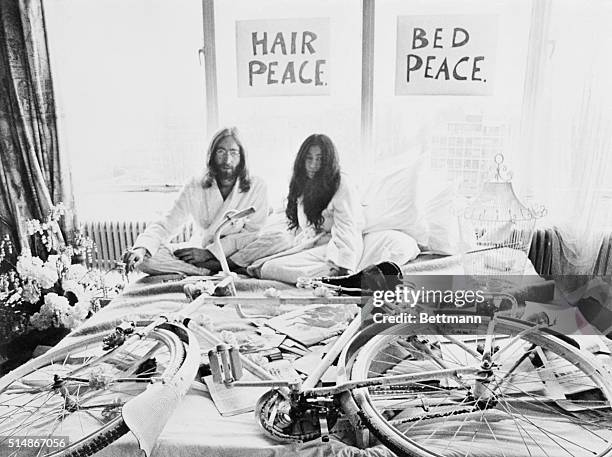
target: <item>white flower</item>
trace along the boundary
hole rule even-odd
[[[66,314],[62,313],[59,317],[60,324],[64,327],[68,329],[73,329],[81,322],[72,314]]]
[[[21,278],[25,279],[28,278],[39,280],[43,266],[43,262],[40,258],[27,255],[20,255],[17,261],[16,269]]]
[[[41,229],[40,221],[36,219],[32,219],[27,221],[26,222],[26,230],[28,234],[28,235],[32,235],[35,233],[40,231]]]
[[[62,282],[62,287],[64,290],[64,292],[71,292],[79,299],[85,295],[85,289],[83,285],[79,284],[76,280],[72,280],[64,279]]]
[[[79,301],[73,306],[73,310],[72,312],[74,317],[80,321],[82,321],[86,319],[89,313],[90,309],[90,302],[88,301]]]
[[[57,264],[60,259],[60,255],[54,254],[53,255],[49,255],[44,265],[45,268],[51,268],[49,267],[57,268]]]
[[[59,280],[56,267],[50,268],[52,267],[45,267],[40,270],[40,276],[38,279],[42,288],[44,289],[48,289],[54,286],[54,284]]]
[[[66,314],[70,312],[70,306],[68,301],[66,297],[60,296],[55,293],[47,293],[44,298],[44,303],[41,307],[41,312],[44,307],[46,311],[48,309],[52,312],[58,312]]]
[[[59,260],[63,268],[66,269],[71,265],[71,255],[67,252],[62,252],[59,257]]]

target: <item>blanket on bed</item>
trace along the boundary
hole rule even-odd
[[[381,445],[362,450],[333,439],[327,443],[317,441],[304,444],[280,444],[267,438],[260,432],[252,413],[248,413],[230,417],[221,417],[207,393],[193,387],[181,402],[161,434],[153,453],[153,457],[230,456],[333,456],[392,457],[392,453]],[[83,336],[109,331],[123,320],[151,318],[178,311],[189,302],[182,289],[188,280],[178,280],[174,277],[147,277],[130,286],[109,305],[96,314],[61,343],[65,344]],[[236,333],[254,332],[254,328],[238,317],[232,307],[207,306],[203,311],[210,319],[215,330],[229,330]],[[278,282],[249,279],[242,279],[237,282],[238,294],[260,296],[265,288],[274,287],[282,291],[283,296],[311,294],[310,291],[301,290]],[[500,449],[500,455],[511,456],[525,455],[525,449],[511,421],[501,421],[495,425],[497,437],[504,438],[504,449]],[[424,271],[453,275],[461,265],[457,258],[445,258],[425,264],[408,265],[403,270],[408,274]],[[98,455],[105,456],[129,456],[138,455],[138,443],[130,432]],[[443,450],[449,441],[442,431],[427,441],[430,446]],[[431,425],[425,424],[413,430],[414,436],[431,436]],[[275,314],[291,310],[274,307],[267,309],[259,307],[256,312]],[[468,438],[465,449],[479,454]],[[452,429],[453,419],[446,421],[446,426]]]
[[[319,441],[303,444],[280,444],[265,437],[260,431],[251,412],[230,417],[220,416],[208,394],[195,388],[189,391],[164,429],[153,452],[154,457],[171,457],[203,455],[226,456],[299,456],[304,457],[328,455],[374,457],[389,457],[393,455],[386,449],[380,446],[364,450],[353,447],[334,439],[327,443]],[[179,311],[190,302],[182,291],[189,279],[178,281],[176,276],[158,276],[144,278],[131,285],[119,296],[61,342],[60,346],[88,335],[107,332],[123,321],[148,319]],[[216,331],[228,330],[238,334],[253,333],[255,328],[239,317],[232,306],[220,307],[207,305],[203,312],[207,315]],[[311,296],[312,292],[295,288],[279,282],[242,278],[236,282],[237,292],[243,296],[260,296],[266,288],[275,287],[285,296]],[[101,452],[100,456],[129,456],[138,455],[138,444],[132,434],[128,434]],[[271,316],[294,309],[296,305],[285,305],[279,310],[277,306],[263,307],[259,305],[256,310],[246,304],[245,312],[269,313]],[[201,346],[202,352],[208,351],[209,347]]]

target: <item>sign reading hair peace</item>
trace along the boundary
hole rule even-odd
[[[435,94],[440,95],[491,95],[493,88],[495,65],[495,53],[497,41],[497,17],[493,15],[439,15],[433,16],[406,16],[398,17],[397,26],[397,51],[395,95]]]
[[[330,24],[328,18],[301,18],[296,19],[247,20],[236,22],[237,69],[238,81],[238,93],[240,97],[257,96],[300,95],[329,95],[329,80]]]

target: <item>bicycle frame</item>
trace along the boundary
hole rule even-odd
[[[184,312],[186,326],[214,347],[222,347],[223,342],[211,332],[189,319],[189,315],[205,304],[213,303],[218,305],[233,304],[238,315],[242,318],[249,317],[242,311],[241,304],[265,304],[275,303],[279,305],[284,303],[307,304],[319,303],[332,304],[354,304],[360,301],[360,297],[318,297],[296,298],[237,298],[235,286],[231,272],[221,244],[221,235],[224,228],[231,223],[239,219],[247,216],[256,210],[252,207],[243,210],[226,214],[223,221],[216,230],[214,236],[214,243],[220,255],[219,259],[224,276],[223,281],[229,281],[232,297],[213,297],[201,296],[194,300]],[[337,385],[333,389],[316,387],[324,373],[329,369],[343,350],[361,329],[361,320],[358,315],[339,337],[321,361],[303,383],[297,383],[293,380],[279,380],[275,379],[260,367],[241,355],[238,358],[243,366],[253,374],[261,379],[261,381],[239,381],[236,373],[227,373],[222,377],[228,385],[250,387],[272,387],[277,388],[284,387],[300,391],[305,394],[319,394],[323,395],[336,394],[358,387],[366,387],[358,384],[345,382]],[[518,306],[516,300],[512,295],[499,292],[490,296],[499,300],[506,299],[510,301],[514,311]],[[390,379],[395,382],[403,380],[407,381],[412,378],[390,377],[385,378],[373,378],[368,381],[368,386],[386,382]],[[300,286],[308,286],[325,285],[314,280]],[[332,287],[340,292],[342,288]]]
[[[323,375],[331,366],[341,353],[362,329],[362,319],[357,315],[335,342],[323,358],[317,365],[312,373],[301,383],[291,380],[279,380],[273,378],[248,359],[240,356],[243,365],[253,374],[264,380],[260,381],[240,381],[235,373],[226,373],[222,377],[227,385],[247,387],[269,387],[276,388],[285,387],[307,396],[326,395],[337,395],[343,392],[357,388],[383,385],[398,382],[416,382],[427,378],[431,374],[427,372],[418,375],[412,374],[370,378],[366,381],[342,381],[331,387],[316,387]],[[192,331],[215,347],[224,344],[214,334],[203,327],[193,323],[189,327]],[[516,300],[512,295],[504,293],[490,294],[489,298],[507,299],[511,302],[514,309],[518,306]],[[459,374],[477,371],[482,367],[475,365],[471,367],[467,367],[462,370],[448,370],[449,374]],[[492,335],[487,335],[485,342],[485,352],[492,356]],[[331,302],[340,303],[353,303],[357,300],[353,297],[335,297],[343,299]],[[543,325],[537,325],[529,331],[532,332],[540,329]],[[316,298],[317,303],[327,303],[326,299]],[[235,302],[235,298],[226,302]]]

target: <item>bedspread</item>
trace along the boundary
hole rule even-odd
[[[296,456],[306,457],[338,455],[344,457],[360,456],[367,457],[392,457],[392,453],[380,445],[363,450],[332,439],[326,444],[319,440],[303,444],[280,444],[268,438],[261,433],[251,412],[230,417],[222,417],[217,411],[208,393],[194,386],[183,399],[160,435],[152,454],[155,457],[229,456]],[[84,336],[111,330],[121,321],[151,318],[179,311],[189,302],[182,290],[185,282],[171,277],[146,277],[131,285],[108,305],[71,334],[60,345],[66,344]],[[216,330],[228,329],[234,332],[254,332],[253,327],[238,317],[233,307],[207,306],[205,312],[211,318]],[[261,296],[263,289],[274,287],[282,291],[283,296],[311,294],[311,292],[298,289],[278,282],[249,279],[241,279],[236,283],[239,295]],[[460,261],[455,257],[403,267],[406,274],[423,272],[443,274],[460,274]],[[140,455],[137,440],[129,433],[96,455],[111,457]],[[525,455],[525,449],[520,442],[513,442],[517,435],[508,433],[506,444],[500,455]],[[280,311],[290,311],[291,305],[281,310],[269,305],[267,309],[258,308],[257,312],[276,314]],[[443,449],[447,440],[443,438],[430,440],[430,445]],[[504,432],[515,426],[511,424],[499,424],[499,436],[505,437]],[[430,428],[414,429],[415,435],[430,434]],[[452,420],[446,424],[452,426]]]
[[[252,412],[229,417],[220,416],[208,394],[194,387],[188,392],[160,435],[152,456],[158,457],[227,456],[299,456],[303,457],[326,456],[341,456],[386,457],[394,455],[385,448],[378,445],[365,451],[333,439],[326,443],[319,441],[302,444],[280,444],[264,436],[259,429]],[[166,277],[146,277],[131,285],[119,296],[61,342],[60,346],[85,336],[110,331],[121,321],[154,318],[160,315],[177,312],[189,302],[182,290],[186,282]],[[253,332],[254,328],[238,316],[232,306],[221,307],[206,305],[205,314],[211,318],[216,330],[230,330],[234,332]],[[245,296],[261,296],[262,291],[270,286],[282,291],[283,296],[311,296],[312,292],[299,289],[279,282],[250,279],[242,279],[237,282],[238,294]],[[130,433],[99,453],[100,456],[139,456],[138,443]],[[283,309],[259,307],[256,312],[274,314],[295,309],[292,305],[282,305]],[[245,311],[255,312],[246,304]]]

